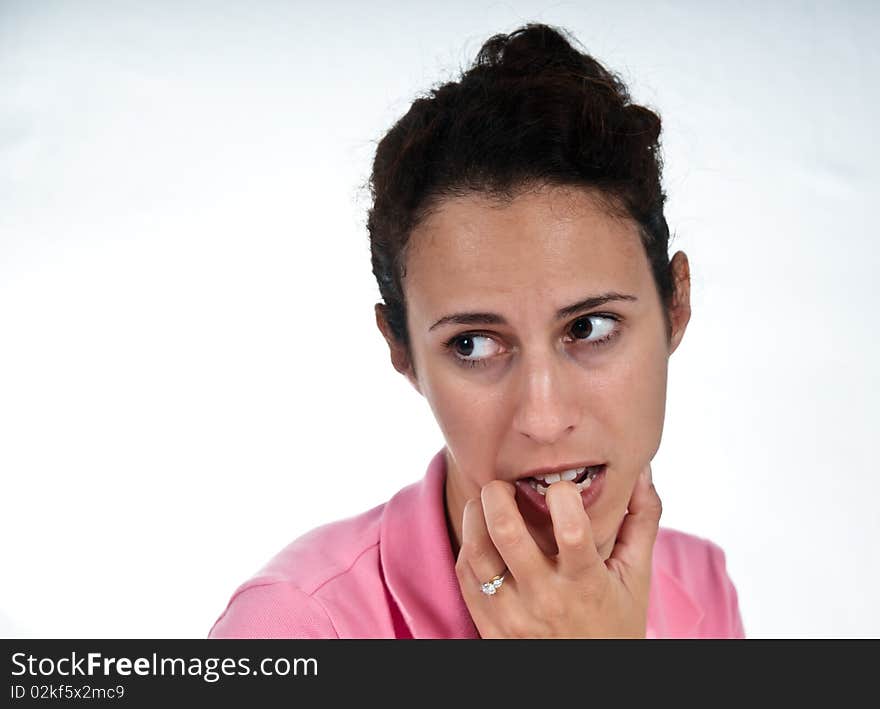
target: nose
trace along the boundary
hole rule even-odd
[[[577,387],[565,371],[565,365],[555,353],[549,354],[543,353],[521,358],[521,383],[514,422],[515,428],[535,443],[545,445],[550,445],[560,441],[575,429],[579,410]]]

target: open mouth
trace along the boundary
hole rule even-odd
[[[579,492],[588,489],[593,481],[605,468],[605,463],[600,465],[592,466],[556,473],[527,478],[526,482],[541,495],[545,495],[550,485],[563,480],[568,480],[574,482]]]

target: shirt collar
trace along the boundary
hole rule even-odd
[[[445,492],[446,465],[445,446],[433,456],[423,479],[401,490],[387,503],[380,527],[380,559],[387,586],[414,638],[479,638],[460,590],[446,521]]]
[[[446,462],[444,446],[433,456],[422,479],[399,491],[387,503],[380,527],[380,562],[388,589],[411,633],[414,638],[479,638],[460,591],[446,518],[445,496]],[[646,637],[690,637],[703,616],[703,610],[674,573],[659,561],[656,552],[653,561]]]

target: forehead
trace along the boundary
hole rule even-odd
[[[602,290],[640,290],[650,273],[636,223],[630,219],[611,215],[597,198],[582,188],[547,187],[541,190],[523,193],[506,204],[478,194],[446,200],[411,234],[404,287],[409,304],[426,315],[452,304],[467,306],[487,302],[487,298],[542,293],[555,299],[578,298]],[[550,308],[564,303],[547,303]]]

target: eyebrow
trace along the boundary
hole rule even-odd
[[[445,316],[439,319],[429,328],[429,332],[441,326],[449,324],[461,324],[465,325],[482,324],[508,325],[506,319],[499,314],[488,312],[465,312]],[[596,307],[612,301],[637,301],[636,296],[611,292],[602,294],[590,296],[558,310],[556,314],[556,321],[563,319],[581,311]]]

